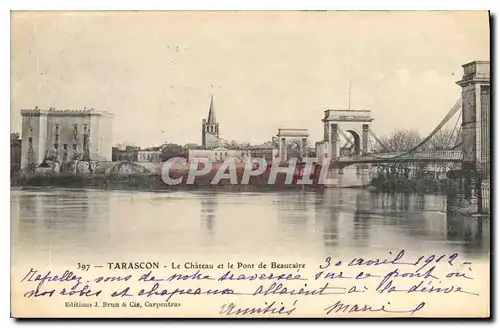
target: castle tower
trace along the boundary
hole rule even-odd
[[[210,103],[208,119],[202,119],[202,146],[207,149],[213,148],[217,147],[219,140],[219,124],[216,119],[215,108],[214,104],[213,95],[212,95]]]
[[[46,111],[37,107],[33,109],[21,109],[22,123],[22,142],[21,169],[31,165],[38,166],[49,154],[55,156],[61,162],[66,162],[78,158],[107,161],[111,161],[112,151],[112,125],[113,113],[91,109],[77,110],[57,110],[53,107]]]
[[[40,109],[37,107],[32,110],[21,110],[22,120],[22,129],[21,168],[24,168],[30,165],[38,166],[43,160],[46,154],[47,148],[47,137],[48,115],[48,111]]]

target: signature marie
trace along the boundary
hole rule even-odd
[[[265,302],[263,305],[254,307],[242,306],[237,305],[235,302],[226,303],[221,306],[219,313],[224,315],[231,316],[274,315],[291,316],[297,309],[298,300],[295,300],[291,306],[286,305],[282,302],[272,301],[274,302]],[[366,304],[346,304],[341,301],[336,301],[324,309],[326,315],[332,315],[340,313],[353,313],[368,312],[366,313],[375,312],[398,314],[402,315],[407,314],[413,315],[423,309],[427,303],[421,302],[413,308],[405,309],[395,307],[389,302],[383,305],[377,306]]]
[[[324,309],[327,315],[339,313],[348,313],[371,312],[380,312],[387,313],[404,314],[408,314],[412,315],[416,313],[424,308],[426,304],[425,302],[421,302],[413,308],[407,309],[400,309],[394,308],[392,304],[389,302],[386,304],[380,306],[376,306],[365,304],[345,304],[340,301],[336,301],[338,302],[333,303]]]

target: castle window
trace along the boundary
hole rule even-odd
[[[32,133],[33,131],[33,127],[30,126],[29,128],[29,132]]]
[[[31,149],[33,145],[33,138],[31,137],[28,138],[29,146]]]
[[[56,135],[59,131],[59,124],[55,124],[55,127]]]
[[[68,145],[66,144],[63,145],[64,150],[67,150],[68,149]]]
[[[84,134],[87,134],[87,126],[85,123],[84,128]]]
[[[73,144],[73,151],[76,151],[77,149],[77,144]]]
[[[55,142],[58,143],[59,141],[59,134],[56,134],[55,137]]]
[[[59,146],[59,144],[57,143],[54,144],[54,149],[57,150],[58,150]]]
[[[84,136],[83,143],[83,148],[86,148],[88,144],[88,138],[85,134]]]
[[[73,133],[75,136],[78,132],[78,125],[77,124],[73,124]]]

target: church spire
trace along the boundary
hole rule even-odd
[[[210,104],[209,113],[208,117],[207,124],[213,124],[217,123],[215,112],[215,108],[213,99],[213,95],[212,93]]]

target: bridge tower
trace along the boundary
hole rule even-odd
[[[472,173],[477,176],[471,180],[477,182],[470,187],[464,188],[468,190],[474,189],[478,194],[478,210],[481,212],[489,212],[490,168],[490,61],[475,61],[462,65],[464,72],[461,80],[455,83],[462,87],[462,132],[463,142],[462,146],[463,156],[463,171],[469,174]]]
[[[325,110],[325,115],[322,121],[324,124],[324,132],[323,151],[317,151],[320,157],[331,159],[335,159],[341,156],[341,153],[347,144],[351,144],[353,155],[360,155],[369,152],[369,135],[370,125],[373,120],[371,116],[371,110]],[[341,144],[340,140],[344,140],[344,145]]]
[[[278,130],[277,136],[278,142],[278,154],[280,162],[285,162],[287,159],[286,149],[288,144],[286,143],[287,139],[294,139],[299,140],[298,146],[301,156],[306,157],[307,155],[307,140],[309,136],[309,133],[307,129],[286,129],[282,128]]]
[[[347,157],[363,155],[370,152],[369,146],[370,126],[373,120],[370,110],[325,110],[325,115],[322,121],[324,124],[324,137],[323,142],[316,143],[316,155],[319,161],[323,163],[327,161],[334,166],[335,160],[341,157]],[[338,187],[364,186],[369,183],[370,177],[368,165],[364,164],[355,164],[349,166],[344,169],[339,167],[331,167],[329,173],[332,177],[337,176]]]
[[[463,65],[464,73],[462,79],[456,83],[462,87],[462,124],[464,169],[473,169],[489,175],[490,167],[490,132],[489,128],[490,122],[490,63],[487,61],[474,61]]]

